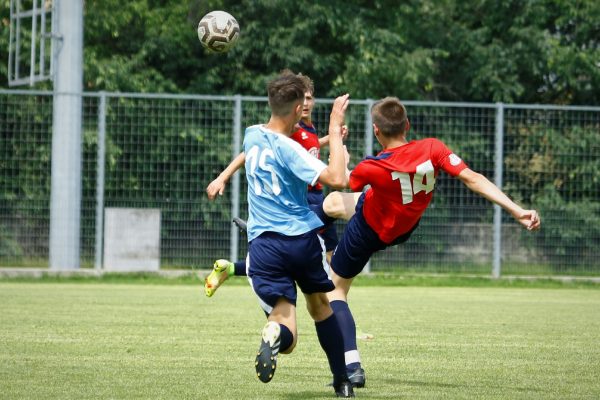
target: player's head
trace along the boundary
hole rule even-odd
[[[267,86],[268,99],[272,114],[278,117],[286,117],[293,113],[297,119],[295,122],[299,121],[301,116],[305,93],[307,89],[304,80],[299,76],[286,69],[278,76],[269,82]]]
[[[308,76],[301,73],[298,73],[298,75],[303,81],[306,87],[306,91],[312,94],[314,94],[314,83],[312,79]]]
[[[371,112],[374,129],[379,133],[385,137],[390,138],[398,137],[407,133],[410,127],[410,125],[405,107],[397,97],[386,97],[376,102],[372,107]]]
[[[311,122],[311,117],[315,102],[314,97],[314,83],[311,78],[300,73],[297,75],[304,81],[306,86],[305,99],[303,105],[302,116],[302,120],[309,122]]]

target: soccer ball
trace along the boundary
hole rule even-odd
[[[199,40],[204,47],[211,51],[220,53],[225,52],[231,48],[239,38],[240,30],[238,22],[233,16],[226,12],[222,11],[212,11],[205,15],[200,21],[197,29]]]

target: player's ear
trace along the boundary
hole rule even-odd
[[[411,125],[410,126],[410,121],[407,117],[406,122],[406,126],[405,133],[408,133],[410,129]]]
[[[373,123],[373,131],[375,136],[378,136],[379,132],[379,129],[376,124]]]

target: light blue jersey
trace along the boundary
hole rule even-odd
[[[301,145],[284,135],[275,133],[261,125],[254,125],[246,129],[244,140],[245,168],[248,185],[249,214],[247,231],[249,242],[264,232],[274,232],[289,236],[300,235],[322,226],[322,222],[308,206],[307,199],[307,184],[314,185],[322,171],[327,167],[324,163],[307,152]]]

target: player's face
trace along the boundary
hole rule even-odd
[[[310,119],[315,102],[315,100],[312,93],[306,91],[305,96],[302,112],[302,119]]]
[[[302,102],[300,103],[296,103],[296,105],[294,109],[296,114],[295,117],[295,123],[297,123],[304,118],[303,115],[303,104]]]

